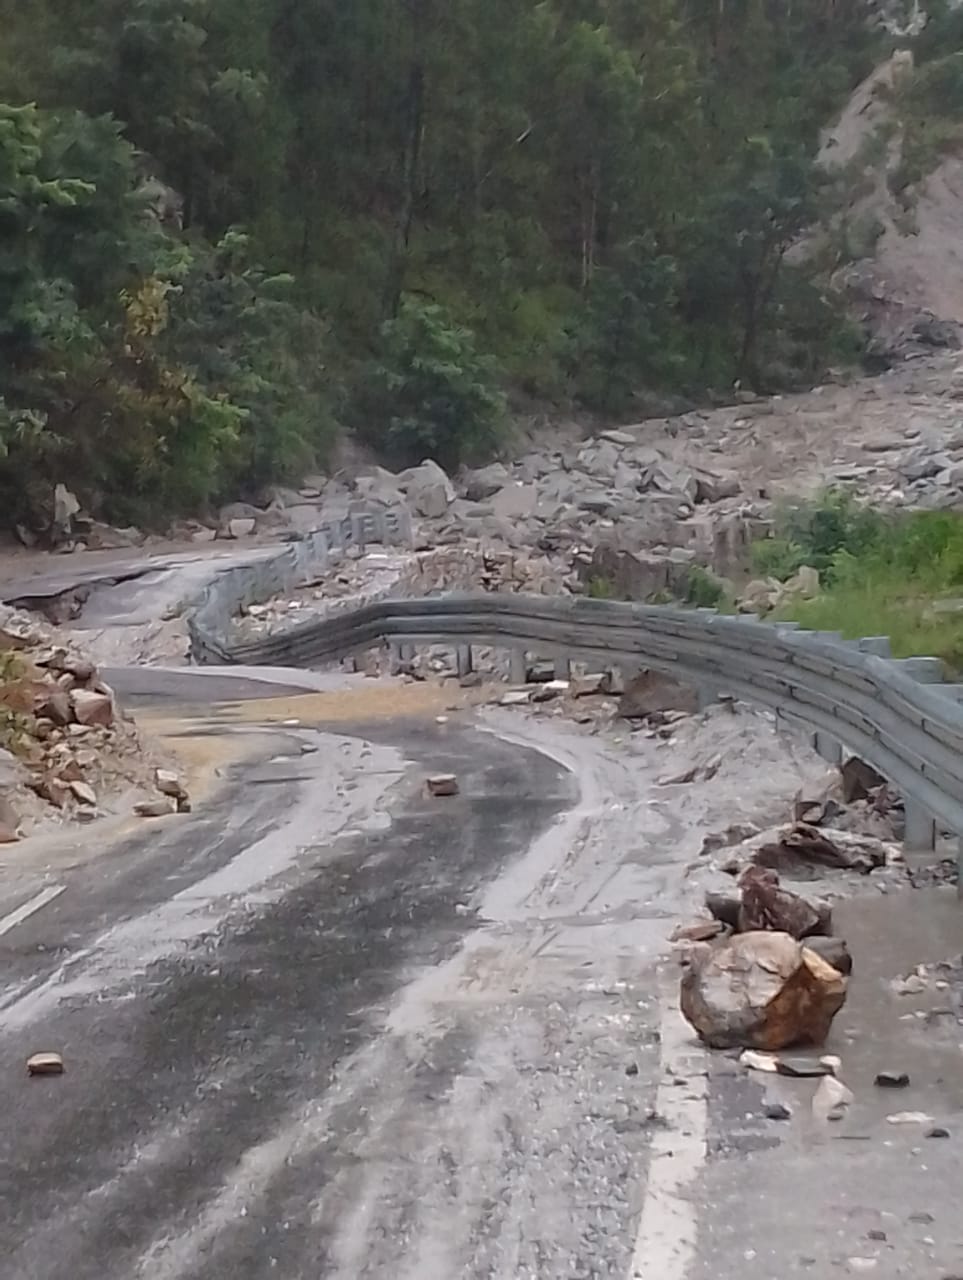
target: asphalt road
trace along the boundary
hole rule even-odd
[[[1,937],[0,1068],[5,1104],[0,1115],[0,1275],[6,1280],[195,1280],[343,1277],[591,1277],[626,1274],[648,1143],[651,1068],[626,1075],[655,1061],[658,1037],[618,1022],[618,1008],[636,1009],[632,991],[593,994],[546,988],[480,963],[476,989],[445,990],[445,969],[478,927],[470,900],[509,869],[577,798],[571,775],[545,755],[472,730],[431,726],[364,729],[348,739],[319,738],[320,751],[302,756],[298,734],[279,738],[272,757],[240,767],[219,799],[196,816],[155,828],[82,869],[58,898]],[[420,783],[427,769],[456,770],[463,794],[445,802],[425,798]],[[62,1052],[67,1070],[60,1078],[27,1079],[24,1060],[41,1048]],[[383,795],[364,793],[377,774]]]

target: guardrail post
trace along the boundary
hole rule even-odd
[[[936,823],[934,818],[914,802],[904,799],[905,828],[904,833],[904,848],[910,852],[933,852],[936,847]]]
[[[941,659],[933,657],[911,657],[891,660],[897,666],[913,679],[921,683],[932,684],[943,683],[945,675],[945,668]]]
[[[390,644],[389,673],[396,676],[405,672],[410,667],[415,655],[415,645],[395,641]]]
[[[463,678],[472,673],[473,669],[473,663],[472,646],[469,644],[465,645],[458,645],[456,648],[456,670],[459,678]]]
[[[704,685],[697,685],[696,689],[697,705],[699,713],[705,711],[719,702],[720,696],[719,690],[715,687]]]
[[[527,675],[527,663],[526,652],[522,649],[514,648],[510,650],[510,679],[513,684],[525,684]]]
[[[366,514],[360,513],[355,513],[351,515],[352,538],[353,545],[357,547],[362,553],[366,550],[367,542],[366,536],[369,522],[369,518]]]
[[[842,763],[843,752],[841,744],[834,738],[825,732],[817,732],[813,738],[813,746],[817,754],[823,759],[832,764],[838,764]]]
[[[891,658],[891,645],[889,637],[885,636],[861,637],[856,643],[857,649],[862,652],[885,658]]]

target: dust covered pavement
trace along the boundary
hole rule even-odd
[[[209,802],[65,876],[65,892],[2,936],[6,980],[0,1000],[0,1067],[12,1098],[2,1125],[5,1275],[40,1280],[288,1275],[453,1277],[630,1276],[642,1251],[673,1258],[679,1240],[664,1238],[665,1169],[707,1087],[699,1048],[671,1040],[677,967],[665,964],[666,941],[689,895],[684,870],[718,820],[774,821],[784,810],[786,793],[823,766],[779,736],[765,718],[722,709],[669,740],[503,711],[461,712],[324,727],[324,693],[269,724],[263,702],[249,716],[213,709],[199,723],[204,733],[257,739]],[[723,760],[713,773],[685,785],[685,805],[670,781],[695,747]],[[41,1048],[63,1053],[64,1076],[29,1080],[23,1064]],[[459,796],[428,799],[423,778],[442,769],[458,773]]]

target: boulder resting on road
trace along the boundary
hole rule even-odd
[[[846,1000],[847,979],[815,953],[786,933],[762,931],[737,935],[724,944],[697,955],[681,982],[681,1011],[706,1044],[714,1048],[751,1048],[774,1052],[795,1045],[824,1043],[833,1019]]]

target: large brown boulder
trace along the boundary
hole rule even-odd
[[[847,986],[845,977],[787,933],[762,931],[737,935],[727,942],[696,957],[681,981],[681,1010],[704,1042],[714,1048],[748,1047],[773,1052],[795,1045],[824,1043],[834,1017],[845,1001]]]

